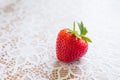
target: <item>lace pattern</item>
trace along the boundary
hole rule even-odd
[[[81,60],[75,61],[71,63],[65,63],[61,62],[56,59],[55,50],[55,40],[57,32],[63,27],[54,27],[54,28],[47,26],[53,23],[48,22],[53,19],[51,17],[47,18],[47,15],[51,14],[50,11],[47,14],[44,5],[45,2],[41,0],[37,1],[29,0],[14,0],[10,1],[6,0],[2,0],[0,4],[3,4],[1,5],[0,6],[0,80],[120,80],[120,66],[119,57],[115,56],[115,58],[112,57],[114,57],[113,53],[107,54],[103,53],[99,54],[101,50],[96,47],[97,43],[92,44],[89,46],[89,50],[88,52]],[[98,37],[93,37],[94,41]],[[103,56],[101,55],[106,55],[107,57]],[[46,7],[50,7],[48,6],[46,5]],[[99,52],[98,54],[95,52]],[[109,46],[109,43],[105,43],[108,44]],[[43,21],[46,20],[46,22]],[[104,51],[107,52],[107,50]],[[115,44],[110,44],[113,45]]]

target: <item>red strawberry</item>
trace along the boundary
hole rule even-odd
[[[75,21],[74,23],[73,30],[69,29],[65,28],[67,29],[62,29],[58,34],[57,40],[56,43],[56,53],[57,57],[60,61],[67,62],[71,62],[75,60],[77,60],[83,56],[85,54],[86,54],[88,47],[88,42],[91,42],[91,40],[85,36],[87,34],[87,30],[84,26],[82,22],[80,23],[78,23],[79,28],[80,30],[80,34],[78,34],[78,33],[75,29]]]

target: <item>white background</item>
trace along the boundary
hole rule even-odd
[[[100,76],[95,79],[102,80],[120,80],[120,0],[22,0],[18,3],[17,4],[17,0],[0,0],[0,23],[1,27],[7,23],[12,19],[13,19],[17,16],[21,18],[22,22],[14,24],[12,28],[14,31],[14,27],[17,31],[21,30],[21,34],[20,32],[14,32],[16,31],[12,32],[17,35],[24,36],[29,34],[30,35],[25,38],[26,43],[30,41],[29,36],[36,32],[45,33],[46,36],[48,40],[48,44],[47,42],[46,45],[51,45],[55,50],[55,43],[58,31],[62,29],[68,27],[72,28],[72,25],[73,21],[79,22],[83,21],[88,30],[88,35],[91,39],[93,42],[89,44],[89,48],[87,53],[84,57],[90,64],[90,65],[86,67],[92,67],[93,65],[98,68],[102,70],[100,74],[96,72],[92,74],[94,75],[98,74]],[[9,3],[15,3],[15,12],[11,13],[5,13],[2,10],[3,7]],[[20,53],[23,55],[27,56],[32,55],[34,54],[29,46],[28,46],[24,48],[24,50]],[[1,36],[4,37],[8,39],[10,39],[6,36]],[[3,34],[7,34],[1,31],[3,30],[0,30]],[[27,53],[28,51],[29,55],[24,53]],[[22,31],[23,32],[25,33],[23,35]]]

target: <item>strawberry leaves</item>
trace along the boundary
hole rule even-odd
[[[83,36],[82,35],[82,39],[83,39],[88,42],[92,42],[90,38]]]
[[[93,42],[90,40],[91,39],[85,36],[88,32],[86,28],[83,23],[83,22],[79,23],[78,22],[78,26],[80,31],[80,37],[86,41],[89,42]]]
[[[76,30],[76,24],[77,23],[73,22],[73,30],[69,29],[68,28],[69,32],[70,32],[78,38],[81,38],[88,42],[93,42],[89,39],[91,38],[86,37],[86,35],[88,32],[86,28],[83,23],[84,22],[78,23],[77,22],[80,32],[80,34],[78,34],[78,32]]]
[[[78,25],[80,32],[81,35],[86,35],[88,32],[86,28],[85,26],[84,28],[83,22],[79,23],[78,24]]]

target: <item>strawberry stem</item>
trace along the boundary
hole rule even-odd
[[[86,36],[86,35],[88,32],[85,26],[84,26],[83,22],[79,23],[78,22],[79,31],[80,29],[80,34],[78,34],[78,33],[75,28],[76,28],[76,24],[74,20],[73,25],[73,30],[69,29],[68,28],[69,32],[70,32],[78,38],[80,38],[88,42],[93,42],[87,37]]]

